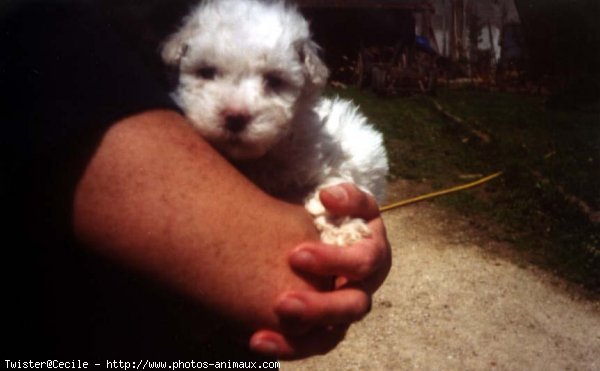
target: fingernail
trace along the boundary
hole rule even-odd
[[[274,355],[278,353],[278,347],[276,343],[272,341],[264,339],[260,339],[258,340],[253,340],[251,344],[251,348],[256,351],[266,354],[270,355]]]
[[[327,193],[337,201],[339,202],[343,202],[347,200],[348,195],[346,191],[343,187],[339,186],[334,186],[324,189],[325,190],[323,191]]]
[[[305,250],[301,250],[299,251],[294,253],[291,257],[291,262],[293,265],[297,265],[303,267],[314,265],[315,259],[314,255],[311,253]]]
[[[277,307],[278,311],[283,311],[288,315],[301,316],[304,312],[306,308],[306,304],[302,301],[294,297],[290,297],[292,298],[287,298],[281,301]]]

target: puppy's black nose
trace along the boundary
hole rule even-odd
[[[247,126],[250,121],[251,117],[245,114],[229,114],[225,116],[225,126],[229,131],[234,133],[238,133],[244,130]]]

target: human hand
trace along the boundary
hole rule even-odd
[[[359,217],[366,220],[372,232],[372,236],[348,247],[342,248],[317,242],[302,243],[292,251],[289,257],[290,264],[298,273],[320,277],[336,277],[334,291],[326,292],[302,291],[289,291],[280,295],[275,304],[275,310],[280,319],[282,328],[285,333],[263,330],[254,333],[250,341],[250,347],[258,352],[283,358],[300,358],[316,354],[322,354],[331,350],[342,340],[349,325],[363,318],[370,311],[372,294],[381,286],[391,267],[391,252],[384,225],[379,213],[378,206],[374,198],[359,190],[351,184],[343,184],[322,190],[320,195],[323,205],[334,215]]]

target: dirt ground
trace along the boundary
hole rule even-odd
[[[470,224],[468,219],[437,208],[428,202],[386,212],[384,216],[394,255],[392,270],[385,284],[376,294],[372,311],[368,317],[351,328],[345,340],[332,353],[300,361],[282,363],[282,371],[308,370],[600,370],[600,301],[587,299],[575,288],[550,274],[508,257],[514,249],[504,243],[489,239]]]

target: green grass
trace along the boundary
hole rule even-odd
[[[590,222],[590,216],[573,203],[574,199],[585,202],[592,210],[600,211],[600,114],[596,112],[570,112],[552,111],[545,108],[544,97],[473,90],[441,90],[435,98],[447,111],[461,118],[470,126],[489,133],[492,139],[489,143],[483,143],[436,111],[430,99],[424,96],[381,98],[371,93],[351,88],[328,92],[353,100],[360,105],[363,112],[383,131],[390,158],[392,180],[397,177],[430,184],[433,189],[443,188],[466,182],[460,175],[477,174],[488,174],[503,170],[503,176],[481,188],[444,197],[435,201],[444,206],[500,226],[496,238],[510,241],[528,256],[529,260],[593,291],[600,292],[600,225]]]

